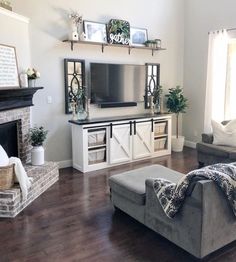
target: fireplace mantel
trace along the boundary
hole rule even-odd
[[[25,107],[33,106],[33,100],[32,102],[33,96],[39,89],[43,89],[43,87],[34,87],[32,88],[24,88],[4,89],[0,89],[0,111],[8,110],[13,109]]]

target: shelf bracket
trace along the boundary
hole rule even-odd
[[[73,45],[74,45],[73,41],[71,41],[71,51],[73,51]]]
[[[131,52],[131,47],[129,45],[128,49],[128,53],[130,56]]]
[[[154,49],[152,49],[152,57],[154,54]]]
[[[104,53],[104,44],[102,44],[102,53]]]

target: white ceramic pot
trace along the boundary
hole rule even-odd
[[[31,151],[31,161],[32,165],[43,165],[44,163],[44,150],[43,146],[35,146]]]
[[[172,136],[171,146],[172,150],[172,151],[177,152],[182,152],[183,150],[183,149],[185,138],[184,136],[178,136],[178,139],[176,136]]]

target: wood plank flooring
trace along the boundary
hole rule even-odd
[[[65,262],[69,261],[108,262],[112,261],[123,262],[146,262],[150,261],[165,262],[185,262],[198,261],[189,254],[154,232],[123,213],[114,211],[109,199],[108,177],[114,174],[155,163],[164,165],[178,171],[186,173],[197,167],[196,150],[186,148],[183,153],[174,153],[170,156],[148,160],[120,166],[83,175],[83,174],[71,168],[60,170],[60,180],[14,219],[0,219],[0,262],[11,261],[61,261]],[[214,253],[202,261],[226,262],[236,261],[236,241],[226,247]]]

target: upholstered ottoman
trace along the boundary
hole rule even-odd
[[[126,213],[130,215],[139,221],[139,222],[144,223],[144,218],[146,198],[145,181],[152,178],[163,178],[171,181],[175,183],[184,175],[180,173],[160,165],[153,165],[129,171],[116,175],[109,177],[109,184],[111,191],[111,196],[114,206],[120,209]]]

